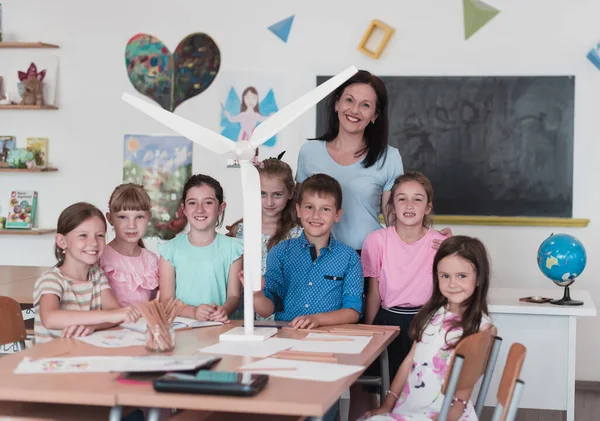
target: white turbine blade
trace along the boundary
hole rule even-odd
[[[355,66],[351,66],[301,97],[277,112],[255,128],[251,137],[250,142],[254,147],[260,146],[306,111],[328,95],[358,71]]]
[[[245,282],[244,293],[249,292],[251,297],[253,296],[252,291],[260,291],[261,287],[261,278],[262,274],[261,265],[262,258],[261,251],[262,215],[261,198],[261,190],[259,173],[252,163],[242,161],[240,164],[242,180],[243,208],[244,230],[244,278]]]
[[[235,143],[221,135],[163,109],[150,103],[140,99],[125,92],[122,97],[123,100],[144,113],[183,136],[205,148],[219,154],[225,154],[235,151]]]

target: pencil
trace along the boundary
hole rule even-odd
[[[246,372],[253,372],[272,371],[295,371],[298,369],[295,367],[275,367],[267,368],[269,367],[265,368],[239,368],[235,371]]]

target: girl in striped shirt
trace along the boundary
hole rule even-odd
[[[55,267],[40,276],[35,285],[33,299],[35,307],[35,343],[43,343],[59,337],[68,337],[86,336],[97,330],[103,329],[125,322],[134,322],[140,317],[138,311],[131,307],[121,307],[110,289],[107,279],[99,266],[99,262],[105,247],[106,222],[103,213],[91,204],[80,202],[66,208],[59,216],[55,241],[55,255],[58,261]]]

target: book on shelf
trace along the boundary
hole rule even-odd
[[[8,217],[5,226],[6,229],[30,229],[34,226],[37,207],[37,191],[12,191],[10,196]]]
[[[190,318],[180,316],[175,318],[173,325],[174,330],[184,329],[189,328],[195,328],[215,326],[222,325],[222,322],[206,321],[201,321]],[[122,323],[120,326],[137,332],[144,333],[146,332],[147,328],[145,319],[141,318],[137,322],[133,323]]]
[[[0,136],[0,167],[8,166],[8,156],[9,150],[16,148],[16,136]]]
[[[48,164],[48,138],[35,137],[37,138],[27,138],[27,149],[33,152],[35,159],[36,167],[45,168]]]

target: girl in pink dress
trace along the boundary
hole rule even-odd
[[[114,227],[115,237],[106,247],[101,259],[101,266],[119,303],[124,306],[128,306],[138,302],[149,301],[156,292],[158,285],[158,259],[156,255],[145,248],[142,239],[146,231],[151,215],[151,201],[143,186],[131,183],[119,185],[113,192],[109,201],[109,211],[106,215],[108,222]]]
[[[491,320],[488,314],[487,297],[490,273],[488,257],[484,246],[478,239],[462,236],[455,236],[447,239],[442,243],[433,261],[433,292],[431,297],[415,317],[410,327],[410,336],[415,342],[399,369],[381,406],[374,410],[368,412],[360,419],[371,421],[437,420],[444,398],[441,390],[447,375],[451,358],[458,342],[470,335],[491,327]],[[460,421],[476,421],[478,418],[470,401],[456,400],[453,406],[459,407]]]

